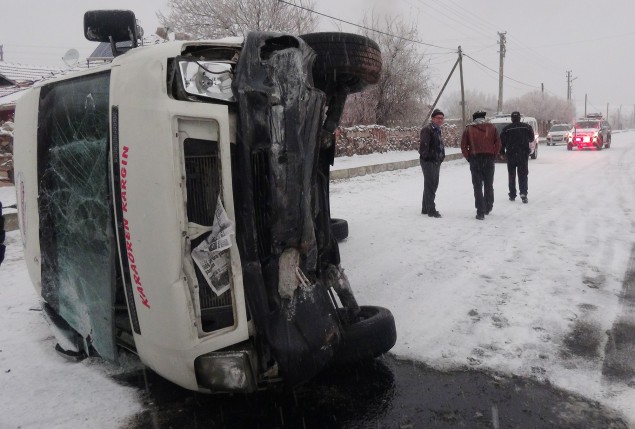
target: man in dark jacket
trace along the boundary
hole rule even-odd
[[[485,122],[486,112],[482,111],[478,111],[473,114],[473,122],[467,125],[462,137],[461,144],[462,155],[469,161],[475,200],[475,207],[477,212],[476,219],[483,220],[485,215],[490,213],[493,209],[494,197],[493,183],[495,168],[495,158],[501,149],[501,142],[497,130],[493,124]]]
[[[523,203],[528,203],[527,195],[528,191],[528,161],[530,150],[530,142],[534,140],[534,133],[532,128],[529,124],[521,122],[521,115],[517,110],[511,113],[511,119],[512,123],[506,126],[501,133],[502,148],[502,152],[507,158],[507,163],[509,187],[509,197],[510,201],[514,201],[516,197],[516,171],[518,174],[518,182],[520,194]]]
[[[422,202],[422,214],[426,214],[430,217],[441,218],[441,214],[436,210],[435,201],[435,197],[439,182],[440,166],[445,157],[445,150],[441,132],[441,126],[444,120],[444,114],[440,110],[436,109],[431,113],[431,122],[426,125],[421,129],[420,136],[420,146],[419,150],[420,158],[420,164],[423,172],[424,180],[424,188]]]

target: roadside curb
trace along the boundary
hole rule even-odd
[[[421,165],[419,159],[417,159],[387,163],[364,166],[338,170],[332,170],[330,173],[330,180],[337,180],[346,179],[354,177],[383,172],[409,168]],[[447,154],[444,161],[450,161],[464,158],[461,153]]]

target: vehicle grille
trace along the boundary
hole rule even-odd
[[[204,146],[200,144],[201,140],[190,139],[186,139],[185,144],[185,157],[186,177],[187,199],[187,213],[189,221],[202,225],[211,226],[213,222],[217,199],[221,185],[220,169],[217,144],[214,142],[205,142]]]
[[[184,153],[186,176],[187,210],[188,221],[207,226],[212,226],[218,197],[221,190],[221,165],[219,157],[219,150],[217,142],[195,139],[185,139],[184,144]],[[196,265],[194,265],[199,288],[199,297],[201,309],[203,330],[208,331],[233,325],[231,289],[218,297],[208,285],[206,280]],[[209,234],[204,234],[192,241],[192,248],[196,248]]]

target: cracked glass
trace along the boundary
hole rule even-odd
[[[42,274],[42,296],[65,321],[81,335],[85,352],[94,350],[106,359],[117,360],[113,332],[113,309],[116,280],[116,255],[110,187],[108,124],[109,84],[110,75],[106,73],[65,81],[43,88],[41,92],[38,135],[38,160],[41,260]]]

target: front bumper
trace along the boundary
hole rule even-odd
[[[546,140],[549,143],[567,142],[565,141],[567,140],[564,135],[556,135],[552,136],[547,136]]]
[[[579,148],[588,147],[596,147],[598,144],[598,140],[597,136],[589,135],[578,135],[573,138],[573,142],[571,143],[575,146],[578,146]]]

